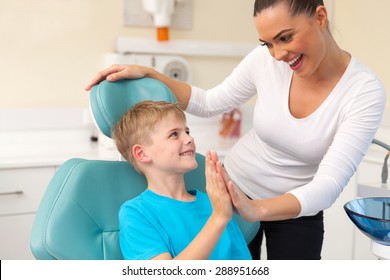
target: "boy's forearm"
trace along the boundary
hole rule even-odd
[[[202,229],[194,239],[175,259],[180,260],[207,260],[218,242],[229,221],[223,218],[213,214],[210,217]]]

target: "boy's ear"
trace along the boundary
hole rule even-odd
[[[147,163],[151,161],[151,158],[147,155],[145,147],[141,145],[137,144],[135,144],[132,148],[132,150],[133,156],[135,160],[141,163]]]

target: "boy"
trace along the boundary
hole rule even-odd
[[[127,112],[113,129],[113,135],[118,149],[122,156],[132,164],[137,171],[145,175],[148,185],[147,189],[137,197],[124,203],[119,212],[120,234],[120,246],[125,259],[251,259],[250,254],[243,236],[236,222],[232,217],[233,213],[233,207],[222,177],[216,170],[220,162],[215,164],[209,151],[206,156],[206,187],[208,195],[199,191],[187,191],[185,186],[184,177],[185,173],[197,168],[194,139],[190,136],[184,113],[177,104],[151,101],[144,101],[135,105]]]

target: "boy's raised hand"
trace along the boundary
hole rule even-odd
[[[214,160],[216,156],[215,152],[212,153],[208,151],[206,155],[206,189],[212,205],[213,209],[213,215],[217,216],[227,223],[227,222],[231,220],[233,213],[233,207],[232,202],[223,178],[221,174],[217,170],[218,165],[222,166],[220,161],[215,162]]]

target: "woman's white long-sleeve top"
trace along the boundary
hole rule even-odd
[[[287,193],[293,194],[301,203],[301,216],[312,215],[331,206],[345,187],[367,151],[380,124],[384,110],[386,99],[386,93],[381,82],[372,71],[352,57],[347,69],[327,99],[310,116],[300,119],[294,118],[289,111],[289,91],[293,73],[288,64],[274,59],[265,47],[259,46],[246,56],[230,75],[220,84],[211,90],[204,90],[193,86],[187,112],[196,115],[206,117],[228,111],[238,107],[257,94],[253,120],[253,128],[239,140],[227,154],[224,163],[225,167],[232,179],[243,192],[253,199],[259,199],[272,197]]]

